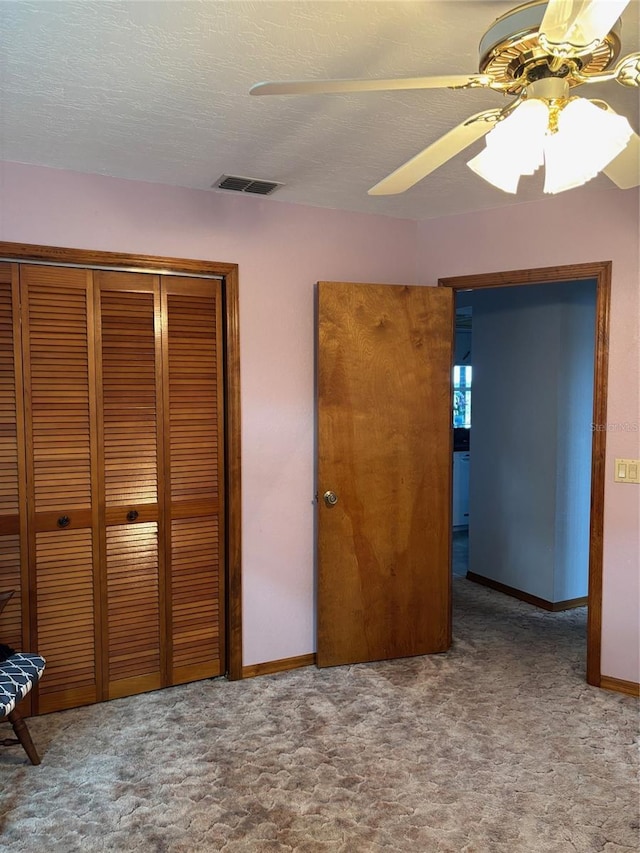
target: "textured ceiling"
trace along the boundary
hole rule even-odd
[[[285,183],[268,202],[286,201],[418,219],[493,207],[542,198],[540,175],[522,180],[518,197],[507,196],[471,173],[465,163],[484,143],[479,142],[406,193],[395,197],[367,197],[367,189],[470,114],[505,103],[503,96],[491,91],[420,91],[339,95],[252,97],[247,92],[253,83],[270,79],[413,76],[476,72],[480,37],[496,17],[518,3],[478,0],[355,2],[205,0],[201,2],[124,2],[0,0],[0,159],[202,189],[207,189],[224,172]],[[638,92],[612,83],[589,87],[589,97],[604,97],[639,130]],[[639,49],[638,0],[633,0],[623,19],[623,53]],[[590,186],[612,187],[602,175]]]

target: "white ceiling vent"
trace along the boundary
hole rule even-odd
[[[269,195],[284,184],[276,182],[244,177],[227,175],[223,175],[213,183],[212,188],[244,193],[263,195]]]

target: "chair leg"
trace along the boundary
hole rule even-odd
[[[26,752],[30,760],[33,765],[39,765],[41,761],[32,740],[27,726],[20,713],[15,709],[6,717],[12,726],[16,736]]]

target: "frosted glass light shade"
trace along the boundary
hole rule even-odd
[[[486,136],[486,148],[468,162],[468,166],[481,177],[506,192],[516,193],[520,176],[533,174],[544,161],[544,137],[548,124],[548,107],[542,99],[531,98],[520,105],[514,112],[501,122]]]
[[[483,179],[505,192],[516,194],[520,177],[519,169],[515,165],[511,168],[505,163],[499,153],[486,146],[478,155],[468,162],[468,166]]]
[[[561,111],[558,118],[558,129],[556,133],[548,135],[545,141],[545,177],[544,192],[553,194],[582,185],[593,178],[624,150],[633,132],[626,118],[607,111],[584,99],[577,99],[569,102]]]
[[[468,166],[481,177],[505,192],[516,193],[520,176],[532,174],[545,162],[544,192],[553,194],[582,185],[593,178],[624,150],[634,132],[626,118],[601,108],[582,98],[571,99],[558,113],[556,133],[549,130],[549,108],[545,99],[529,98],[487,135],[485,149],[468,162]]]

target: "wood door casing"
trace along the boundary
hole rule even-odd
[[[323,666],[445,651],[451,643],[450,537],[451,533],[451,381],[453,326],[453,295],[437,288],[322,282],[318,285],[318,612],[317,660]],[[338,495],[338,503],[328,508],[322,496],[329,489]]]
[[[605,424],[607,419],[609,335],[612,279],[612,262],[608,260],[558,266],[471,274],[439,279],[438,286],[452,289],[454,293],[483,288],[506,287],[592,279],[596,279],[596,311],[593,424]],[[587,645],[587,683],[596,686],[604,686],[605,677],[601,671],[603,569],[604,551],[604,529],[607,429],[598,429],[593,432],[591,468],[591,511],[590,516]],[[625,691],[614,679],[607,686]]]

